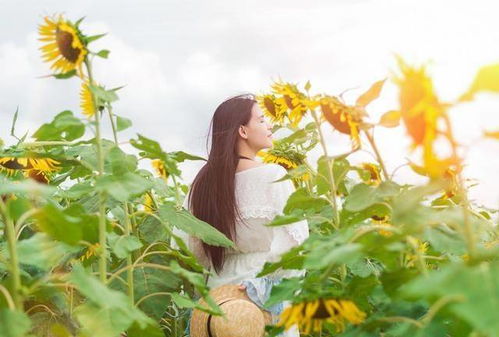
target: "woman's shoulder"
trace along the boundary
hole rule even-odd
[[[264,164],[259,164],[246,168],[243,170],[236,172],[236,177],[240,177],[253,174],[259,176],[263,174],[269,174],[273,176],[280,173],[284,174],[286,171],[282,166],[274,163],[262,163]]]

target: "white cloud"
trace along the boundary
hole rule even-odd
[[[116,112],[134,121],[134,128],[123,133],[122,139],[131,137],[138,132],[159,141],[167,151],[182,150],[205,156],[205,138],[211,117],[217,106],[227,97],[242,92],[260,92],[268,89],[271,79],[277,78],[302,84],[310,79],[313,91],[337,94],[352,87],[344,96],[350,103],[373,82],[386,76],[397,67],[392,53],[399,53],[412,63],[428,62],[437,91],[444,100],[453,100],[467,87],[480,66],[499,61],[499,27],[495,2],[486,0],[470,1],[390,0],[366,1],[317,1],[312,4],[300,1],[255,1],[251,3],[224,1],[215,3],[195,2],[176,3],[148,1],[140,3],[109,1],[104,3],[92,2],[70,4],[60,1],[51,1],[44,4],[33,1],[20,20],[9,19],[19,16],[19,8],[9,4],[5,23],[13,31],[0,47],[0,70],[3,77],[0,83],[0,133],[5,140],[10,124],[10,114],[19,103],[21,110],[19,130],[35,127],[66,107],[78,112],[78,87],[76,81],[58,81],[34,77],[48,73],[48,66],[39,61],[38,44],[34,32],[39,15],[64,10],[69,17],[88,15],[81,27],[89,34],[108,32],[107,36],[95,43],[95,49],[108,48],[111,52],[109,60],[96,60],[95,71],[97,79],[108,87],[127,85],[119,92],[120,100],[115,107]],[[469,144],[466,175],[482,182],[471,190],[472,197],[492,207],[499,203],[499,181],[494,177],[499,163],[492,154],[499,151],[497,142],[487,141],[472,144],[484,128],[499,128],[499,96],[480,95],[477,102],[460,106],[450,111],[455,131],[463,144]],[[408,150],[409,140],[402,128],[376,130],[376,139],[390,171],[403,164]],[[397,90],[393,84],[387,82],[381,97],[369,106],[369,112],[376,121],[383,112],[396,108]],[[325,125],[330,154],[345,152],[350,146],[348,138],[333,132]],[[186,181],[192,181],[202,162],[187,162],[181,166]],[[417,183],[421,178],[405,167],[397,171],[396,180]],[[367,152],[360,152],[352,157],[353,162],[373,159]],[[320,153],[319,147],[310,157],[316,159]],[[114,15],[117,5],[120,15]]]

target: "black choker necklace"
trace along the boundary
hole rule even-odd
[[[253,160],[253,159],[243,156],[239,156],[239,158],[248,159],[249,160]]]

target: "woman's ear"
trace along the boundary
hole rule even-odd
[[[239,128],[239,134],[243,139],[247,139],[248,138],[246,130],[244,126],[242,124]]]

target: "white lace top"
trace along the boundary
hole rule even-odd
[[[208,286],[212,288],[224,284],[240,284],[242,280],[254,278],[262,269],[266,261],[273,262],[278,261],[281,255],[293,247],[302,243],[309,235],[308,221],[304,220],[283,226],[273,227],[264,226],[278,214],[283,214],[283,210],[288,198],[295,190],[293,183],[289,180],[272,183],[287,174],[287,170],[277,164],[264,164],[235,173],[235,183],[236,201],[239,207],[241,215],[248,225],[243,224],[238,220],[236,224],[236,232],[235,249],[231,248],[227,250],[224,265],[218,276],[211,267],[212,274],[208,280]],[[212,265],[203,252],[201,240],[186,233],[174,226],[174,233],[180,236],[196,256],[199,262],[208,268]],[[266,276],[270,278],[276,278],[299,276],[304,274],[305,270],[285,270],[281,268]],[[188,194],[182,206],[187,209]],[[171,240],[171,246],[178,248],[174,240]]]

